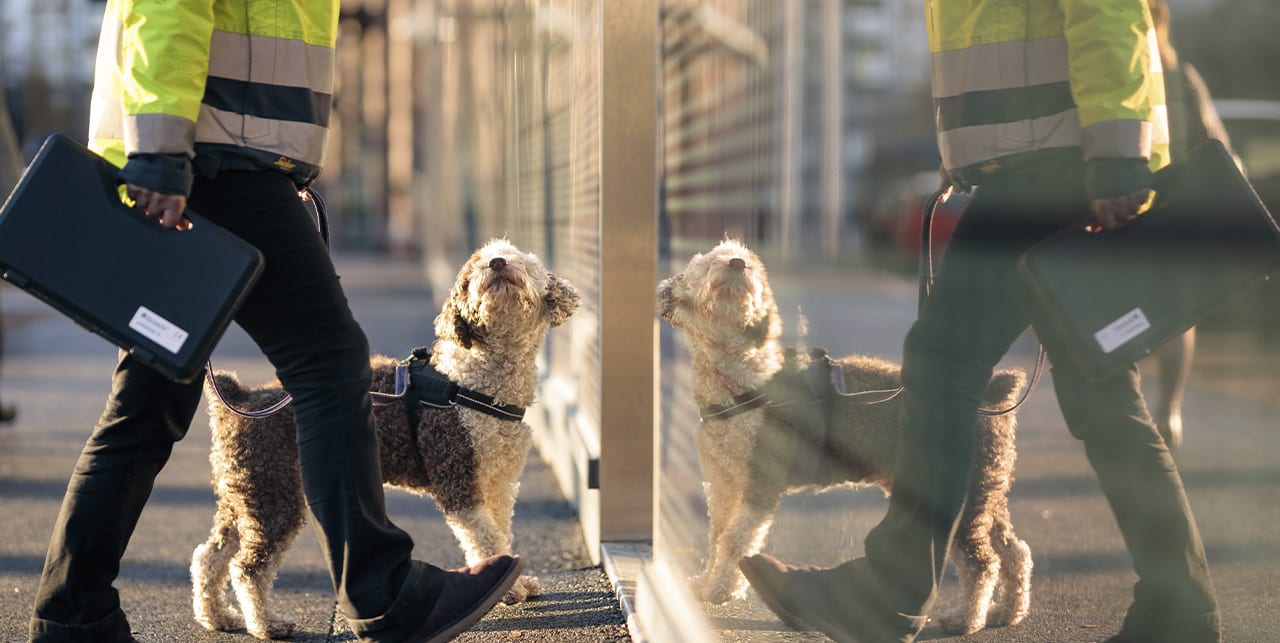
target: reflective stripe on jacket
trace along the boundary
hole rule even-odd
[[[216,166],[220,157],[235,157],[234,166],[272,166],[291,175],[302,185],[314,179],[323,165],[333,84],[339,0],[108,0],[98,52],[89,128],[90,147],[121,167],[133,153],[183,154],[196,159],[196,166]]]
[[[1080,148],[1084,158],[1143,158],[1154,170],[1167,164],[1169,137],[1160,62],[1147,0],[925,0],[938,140],[944,166],[955,175],[973,175],[1014,163],[1021,156],[1048,150]]]

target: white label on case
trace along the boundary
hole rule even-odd
[[[129,323],[129,327],[173,353],[177,354],[188,337],[189,333],[146,307],[140,306]]]
[[[1150,328],[1151,324],[1140,308],[1135,308],[1093,334],[1104,353],[1108,354],[1131,340]]]

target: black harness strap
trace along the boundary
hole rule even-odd
[[[789,348],[785,350],[784,367],[761,387],[735,396],[729,403],[698,407],[702,421],[722,421],[760,407],[783,407],[797,402],[810,403],[826,397],[826,390],[830,383],[832,362],[824,349],[817,348],[810,350],[811,360],[810,365],[804,373],[799,372],[794,350]],[[802,383],[795,381],[797,374],[804,379]]]
[[[429,352],[426,347],[416,347],[407,361],[408,365],[409,386],[405,393],[404,399],[413,426],[418,424],[418,406],[423,405],[436,408],[447,408],[455,406],[463,406],[503,420],[517,422],[523,419],[526,410],[522,406],[497,404],[493,397],[461,386],[439,373],[430,363]]]
[[[733,397],[731,403],[707,406],[698,408],[702,421],[712,421],[725,420],[740,414],[765,405],[770,402],[760,388]]]

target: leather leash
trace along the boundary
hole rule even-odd
[[[284,397],[263,409],[257,410],[243,410],[229,403],[219,388],[213,376],[213,367],[210,359],[206,364],[206,380],[218,400],[235,414],[248,418],[260,418],[267,417],[279,412],[292,402],[292,396],[286,393]],[[318,230],[327,249],[331,251],[329,223],[326,204],[318,192],[308,186],[299,196],[306,203],[311,203],[315,213]],[[408,388],[407,361],[403,361],[397,365],[395,387],[395,392],[391,394],[370,391],[374,406],[386,406],[404,397]]]
[[[919,257],[918,312],[922,310],[931,289],[933,278],[932,243],[932,222],[937,206],[950,190],[950,186],[943,186],[926,198],[922,211],[922,225]],[[845,392],[842,367],[838,363],[832,362],[832,382],[838,394],[847,398],[854,398],[855,402],[865,404],[880,404],[893,399],[904,390],[906,386],[900,386],[894,389],[872,390],[849,393]],[[978,414],[986,416],[997,416],[1010,413],[1017,409],[1026,401],[1038,382],[1042,373],[1046,355],[1043,344],[1039,344],[1035,366],[1028,386],[1017,401],[1008,408],[999,410],[978,409]],[[857,402],[858,398],[875,397],[876,399],[864,402]]]

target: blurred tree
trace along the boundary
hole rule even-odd
[[[1280,80],[1272,66],[1280,57],[1280,39],[1276,39],[1276,29],[1280,22],[1280,5],[1274,0],[1223,0],[1204,12],[1174,11],[1171,21],[1174,45],[1185,59],[1196,66],[1217,98],[1280,99]]]
[[[11,120],[3,84],[0,81],[0,203],[4,200],[18,180],[23,169],[23,161],[18,142]],[[16,416],[16,411],[12,406],[0,404],[0,424],[12,422]],[[0,358],[3,354],[3,320],[0,320]]]
[[[5,197],[16,183],[23,169],[23,161],[17,136],[13,126],[3,85],[0,83],[0,201]]]

